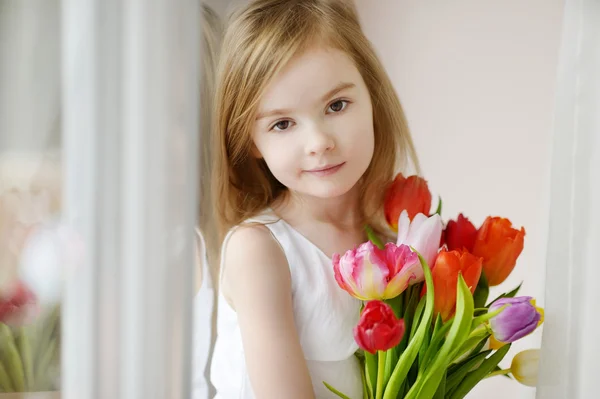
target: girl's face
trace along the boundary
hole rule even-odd
[[[294,193],[321,198],[337,197],[347,193],[359,180],[370,164],[374,149],[374,136],[372,108],[369,92],[359,72],[349,57],[341,51],[329,48],[314,47],[295,57],[271,82],[260,102],[258,115],[253,130],[253,138],[255,146],[255,155],[263,158],[274,176]]]

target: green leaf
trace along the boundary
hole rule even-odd
[[[0,360],[0,392],[15,392],[15,390],[11,380],[2,362]]]
[[[511,291],[507,293],[502,294],[495,299],[487,305],[485,306],[488,308],[494,303],[500,299],[505,298],[514,298],[520,289],[523,283],[522,281],[516,288]]]
[[[436,355],[439,351],[443,344],[443,342],[449,329],[451,328],[452,324],[452,319],[451,319],[439,329],[431,340],[428,350],[424,358],[420,364],[420,369],[423,370],[429,365],[431,361]]]
[[[415,334],[423,313],[425,306],[426,299],[424,296],[419,302],[419,303],[415,311],[415,312],[411,328],[409,341],[413,338]]]
[[[20,355],[17,349],[11,329],[6,324],[0,324],[0,341],[2,344],[0,356],[5,366],[6,371],[11,379],[14,388],[16,392],[23,392],[25,389],[25,375]]]
[[[424,370],[404,399],[431,399],[435,393],[447,368],[450,363],[452,354],[467,338],[470,330],[474,307],[472,295],[462,276],[463,275],[459,275],[457,286],[457,297],[455,317],[447,337],[442,347],[435,357],[430,366]]]
[[[447,375],[445,372],[444,374],[436,392],[435,393],[433,397],[433,399],[443,399],[445,398],[446,388],[446,383]]]
[[[48,343],[48,346],[40,358],[36,368],[35,369],[34,380],[35,378],[36,383],[41,384],[42,387],[49,383],[47,381],[48,375],[48,371],[51,366],[57,350],[58,350],[58,346],[57,339],[55,338]]]
[[[473,295],[474,299],[474,304],[475,308],[479,308],[483,307],[488,299],[489,293],[489,287],[487,279],[483,270],[482,269],[480,278],[477,286],[475,290]]]
[[[342,393],[327,383],[328,382],[323,381],[323,384],[333,393],[339,397],[343,399],[350,399],[348,396]]]
[[[433,333],[433,337],[439,331],[444,324],[442,318],[440,314],[438,314],[436,320]]]
[[[493,370],[505,356],[509,350],[511,345],[507,344],[499,349],[482,363],[478,368],[468,373],[467,375],[453,392],[449,399],[463,399],[473,388],[479,382]]]
[[[413,338],[408,344],[407,348],[402,354],[392,374],[384,393],[384,399],[396,399],[410,369],[413,364],[421,346],[425,336],[426,330],[429,329],[433,313],[434,297],[433,281],[430,269],[427,263],[421,255],[418,255],[424,272],[427,289],[425,310],[415,334]]]
[[[31,348],[29,334],[30,336],[30,330],[25,327],[21,327],[19,332],[16,337],[16,342],[19,353],[23,364],[23,368],[25,376],[26,384],[26,390],[30,390],[34,387],[33,364],[33,358]]]
[[[397,318],[403,318],[403,307],[404,297],[402,294],[393,298],[385,300],[384,302],[388,304],[392,309]]]
[[[383,249],[385,245],[381,240],[375,233],[372,228],[368,225],[365,226],[365,232],[366,230],[367,237],[374,245],[380,249]]]
[[[425,356],[428,351],[428,349],[430,346],[430,341],[432,337],[432,332],[430,327],[426,331],[425,337],[418,354],[418,360],[419,368],[421,367],[420,366],[424,360]]]
[[[421,284],[416,284],[409,287],[403,294],[405,297],[403,302],[407,304],[404,309],[404,319],[406,331],[412,331],[412,326],[414,322],[414,317],[421,289]],[[403,353],[407,346],[411,335],[406,333],[399,345],[395,348],[397,353],[399,356]]]
[[[448,377],[446,383],[446,392],[451,394],[454,389],[460,384],[468,373],[488,356],[493,350],[488,350],[474,355],[469,357],[454,370],[450,369],[448,371]]]
[[[441,196],[438,196],[439,199],[437,208],[434,214],[437,214],[441,216],[442,210],[442,200]]]
[[[459,358],[473,352],[473,350],[481,345],[481,343],[485,344],[491,334],[487,328],[481,328],[481,329],[473,331],[465,342],[452,353],[452,359],[451,363],[457,362]]]

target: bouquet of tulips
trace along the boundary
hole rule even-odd
[[[483,379],[497,375],[511,375],[522,383],[535,386],[539,349],[525,351],[515,356],[510,369],[502,370],[498,366],[509,350],[511,343],[533,332],[543,322],[543,312],[531,297],[517,297],[519,287],[488,302],[489,287],[502,283],[512,271],[523,248],[525,230],[513,228],[510,220],[489,216],[478,229],[462,215],[444,224],[441,217],[441,197],[436,212],[430,216],[432,197],[425,180],[417,176],[405,177],[399,174],[386,193],[384,211],[391,230],[397,233],[394,242],[383,242],[367,227],[369,241],[342,255],[333,255],[334,276],[340,287],[363,302],[360,319],[353,332],[360,350],[357,354],[362,365],[364,399],[428,399],[432,398],[461,399]],[[325,381],[327,387],[339,397],[348,398]]]
[[[0,392],[27,392],[55,390],[58,383],[60,364],[59,358],[60,354],[59,344],[60,336],[59,307],[55,306],[41,315],[36,295],[20,280],[0,291]]]

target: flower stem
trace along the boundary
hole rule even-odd
[[[511,373],[511,369],[510,368],[508,369],[498,370],[490,373],[484,378],[488,378],[493,377],[499,375],[505,375]]]
[[[386,351],[378,351],[378,361],[377,378],[376,395],[376,399],[381,399],[383,396],[383,386],[385,370]]]

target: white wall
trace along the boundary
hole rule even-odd
[[[549,173],[555,86],[564,0],[505,0],[499,1],[457,0],[452,2],[395,0],[356,0],[365,32],[374,44],[403,102],[425,175],[432,190],[443,195],[445,219],[463,212],[478,226],[488,214],[509,217],[514,224],[527,228],[525,247],[515,270],[506,282],[492,291],[492,296],[525,281],[521,293],[534,296],[543,304],[549,204]],[[469,398],[533,398],[536,390],[497,376],[480,384]],[[541,330],[515,344],[502,366],[508,367],[512,355],[523,349],[540,346]]]

